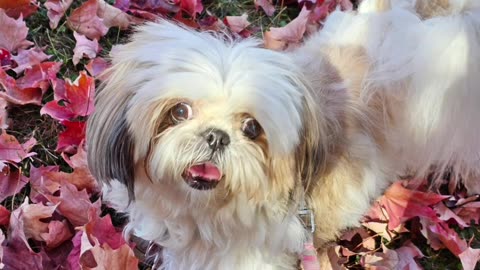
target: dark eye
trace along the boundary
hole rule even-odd
[[[242,125],[242,130],[245,136],[250,139],[253,140],[259,136],[261,134],[262,130],[261,126],[259,124],[255,119],[251,118],[246,118],[248,119],[245,119]]]
[[[171,116],[172,120],[177,123],[180,122],[190,119],[192,116],[192,109],[190,105],[182,102],[183,103],[179,103],[176,105],[171,109]]]

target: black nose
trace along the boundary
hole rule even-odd
[[[221,130],[217,129],[209,129],[202,133],[202,134],[211,149],[215,151],[216,150],[220,150],[222,149],[230,143],[230,139],[229,135],[225,132]]]

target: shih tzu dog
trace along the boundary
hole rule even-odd
[[[480,0],[364,0],[356,12],[335,12],[330,15],[322,30],[309,38],[302,46],[287,52],[278,52],[261,48],[261,42],[255,39],[235,40],[225,35],[195,31],[163,20],[141,26],[129,42],[113,53],[111,66],[96,102],[96,112],[89,120],[87,136],[89,162],[92,173],[105,184],[104,199],[119,210],[128,213],[130,219],[125,231],[163,246],[163,269],[296,269],[311,227],[315,227],[313,239],[317,250],[336,238],[342,230],[356,225],[373,201],[399,176],[407,174],[425,175],[433,166],[438,173],[451,168],[473,192],[479,192],[480,152]],[[304,207],[313,211],[314,223],[307,227],[298,212]]]

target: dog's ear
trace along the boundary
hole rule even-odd
[[[304,188],[308,193],[313,188],[314,184],[319,180],[320,176],[324,171],[326,167],[328,150],[327,125],[326,120],[322,118],[322,113],[309,93],[306,93],[304,97],[303,104],[302,129],[300,135],[300,142],[296,150],[296,168],[298,177],[302,180]]]
[[[96,109],[92,116],[88,119],[87,126],[87,138],[88,160],[89,168],[97,180],[104,182],[108,184],[111,180],[116,180],[124,184],[128,189],[129,200],[134,200],[134,177],[135,173],[134,154],[134,142],[129,130],[128,124],[126,118],[126,112],[131,93],[122,89],[121,82],[117,78],[122,76],[118,70],[127,70],[118,66],[112,68],[106,75],[107,79],[101,87],[96,99]]]

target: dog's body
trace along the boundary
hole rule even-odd
[[[434,165],[439,173],[448,166],[464,178],[473,192],[479,175],[480,131],[480,66],[480,2],[472,0],[396,0],[364,0],[357,14],[336,12],[330,16],[322,31],[312,36],[303,46],[289,53],[280,53],[258,48],[255,41],[225,41],[206,33],[199,33],[165,22],[142,26],[129,44],[123,46],[113,57],[113,66],[97,101],[97,111],[89,121],[88,137],[89,157],[92,172],[107,184],[103,196],[117,209],[128,213],[130,218],[126,231],[164,246],[164,268],[169,269],[296,269],[298,255],[302,251],[307,232],[296,213],[304,198],[315,214],[315,243],[318,248],[337,237],[342,230],[356,225],[370,205],[398,175],[413,174],[423,175]]]

